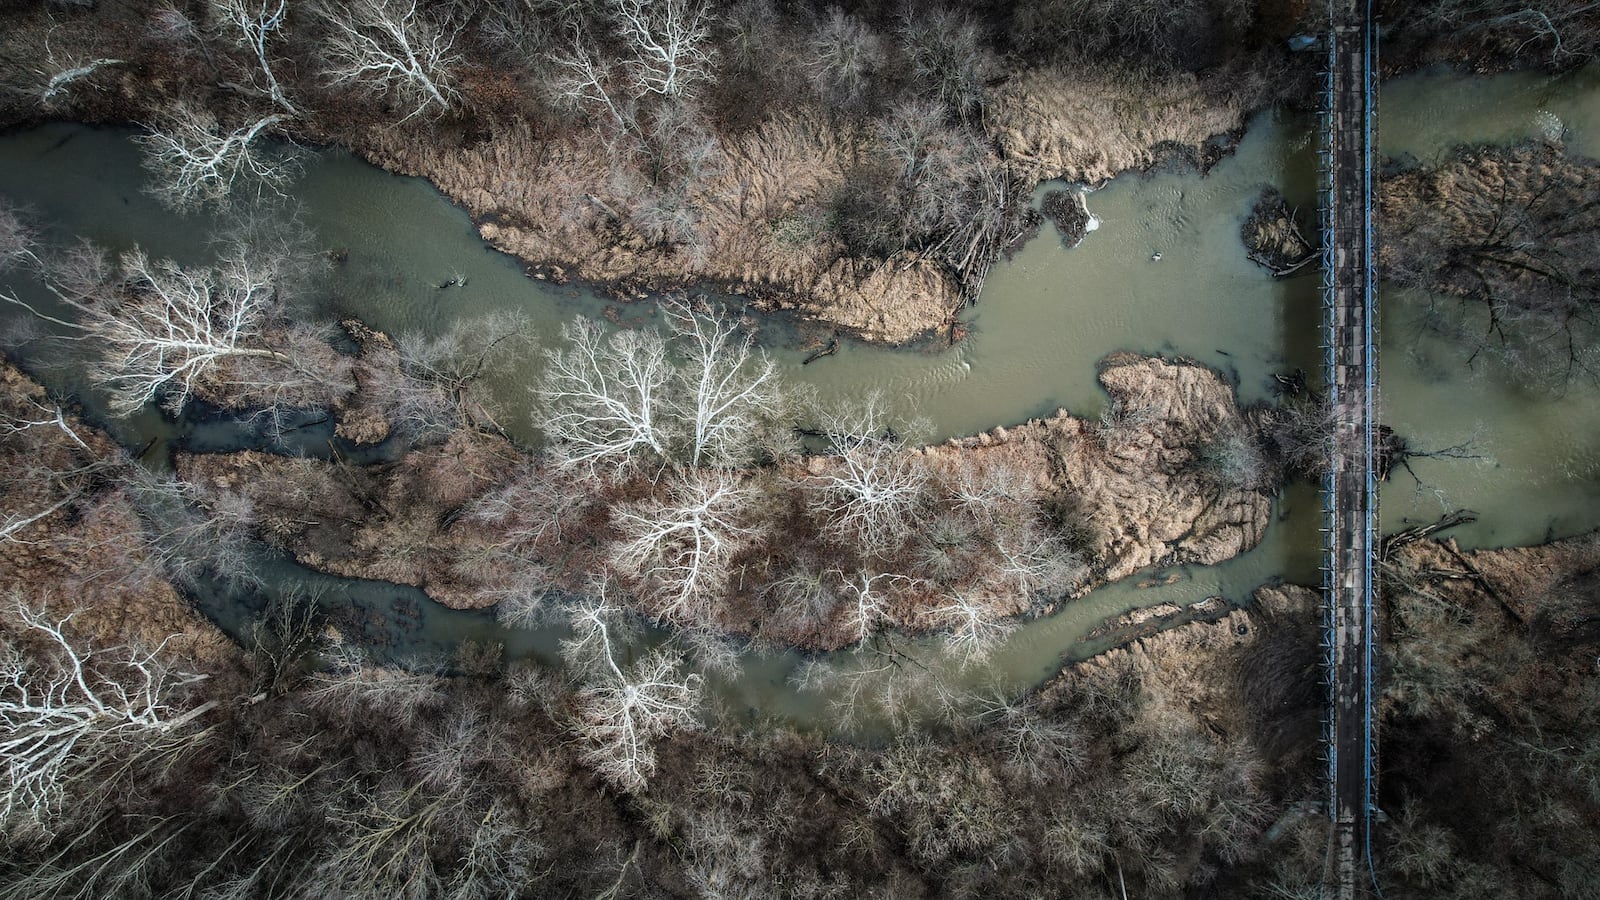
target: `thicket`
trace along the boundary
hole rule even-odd
[[[1379,857],[1389,896],[1436,897],[1580,897],[1591,893],[1600,876],[1596,826],[1600,819],[1600,750],[1595,740],[1600,705],[1595,676],[1596,649],[1600,646],[1600,588],[1593,570],[1593,538],[1580,538],[1555,550],[1556,562],[1493,559],[1500,551],[1469,555],[1446,548],[1413,548],[1389,560],[1383,583],[1389,620],[1384,683],[1383,806],[1389,814]]]
[[[1183,686],[1128,664],[1082,673],[1037,699],[967,706],[972,715],[933,732],[905,734],[881,748],[856,747],[768,726],[745,732],[729,721],[705,731],[684,730],[660,747],[649,787],[617,793],[595,774],[586,744],[571,737],[589,727],[592,686],[521,666],[476,678],[388,670],[331,640],[302,613],[286,608],[235,672],[173,698],[184,738],[161,746],[99,745],[80,756],[56,806],[26,829],[7,811],[0,896],[415,897],[665,896],[964,896],[978,890],[1004,896],[1116,897],[1122,884],[1143,896],[1174,896],[1236,875],[1265,852],[1260,835],[1280,810],[1263,781],[1263,762],[1247,734],[1216,734],[1184,699]],[[119,684],[120,669],[96,656],[96,683]],[[29,637],[13,615],[3,631],[9,648]],[[205,688],[223,682],[239,693]]]

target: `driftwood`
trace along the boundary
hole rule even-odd
[[[1252,251],[1247,255],[1250,260],[1268,269],[1274,277],[1281,278],[1286,277],[1295,273],[1318,259],[1320,254],[1314,251],[1307,254],[1296,262],[1286,265],[1276,265],[1267,259],[1264,255]]]
[[[1435,522],[1408,528],[1383,538],[1380,547],[1380,558],[1385,559],[1389,558],[1393,552],[1403,547],[1426,539],[1443,530],[1460,525],[1472,523],[1478,519],[1476,513],[1465,509],[1453,511],[1442,516]]]
[[[802,365],[808,365],[817,360],[835,354],[839,347],[839,342],[837,338],[830,340],[827,346],[810,354],[803,360]]]

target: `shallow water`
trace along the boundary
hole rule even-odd
[[[845,341],[837,354],[805,368],[794,337],[821,330],[763,319],[763,336],[791,379],[815,385],[824,398],[883,388],[903,415],[930,420],[934,439],[1013,423],[1063,407],[1093,416],[1106,401],[1094,378],[1096,362],[1116,349],[1190,356],[1233,378],[1242,403],[1269,399],[1272,373],[1317,367],[1317,279],[1277,281],[1246,260],[1237,229],[1260,188],[1275,184],[1296,204],[1311,193],[1310,120],[1272,111],[1256,117],[1236,151],[1204,177],[1179,167],[1121,177],[1086,198],[1100,225],[1076,248],[1064,249],[1049,225],[1010,262],[997,265],[977,305],[965,313],[972,337],[952,349],[894,350]],[[1423,459],[1412,462],[1423,489],[1403,473],[1383,490],[1384,528],[1392,530],[1462,505],[1479,511],[1482,521],[1454,532],[1468,545],[1529,543],[1600,526],[1599,398],[1591,385],[1577,385],[1562,396],[1528,393],[1490,371],[1464,372],[1457,349],[1415,334],[1416,299],[1395,292],[1384,298],[1382,417],[1421,449],[1441,449],[1469,440],[1478,459]],[[420,180],[389,175],[336,151],[315,154],[295,192],[320,247],[348,252],[312,300],[327,311],[358,316],[385,332],[439,331],[455,320],[509,307],[525,311],[546,344],[574,314],[598,315],[608,303],[584,289],[531,281],[516,261],[485,246],[464,214]],[[1220,566],[1181,568],[1177,582],[1143,589],[1150,572],[1095,591],[1052,616],[1023,624],[984,666],[957,667],[941,656],[937,637],[910,641],[913,657],[943,669],[951,682],[1016,690],[1095,648],[1081,639],[1108,617],[1169,601],[1183,606],[1213,595],[1243,603],[1255,586],[1275,578],[1314,584],[1318,559],[1317,496],[1303,485],[1286,491],[1262,546]],[[139,191],[144,178],[125,132],[56,125],[0,137],[0,193],[30,206],[57,244],[82,236],[116,249],[138,242],[157,255],[199,260],[211,220],[172,216]],[[1517,141],[1549,131],[1554,115],[1576,149],[1600,148],[1600,75],[1593,69],[1552,79],[1519,74],[1480,80],[1433,72],[1391,82],[1383,90],[1384,151],[1427,159],[1462,141]],[[552,658],[555,633],[505,633],[486,614],[451,612],[390,585],[333,584],[329,601],[416,608],[390,638],[417,655],[444,656],[461,640],[502,641],[510,657]],[[716,688],[725,706],[796,724],[815,723],[827,696],[795,691],[788,681],[800,659],[795,653],[751,658],[741,678]],[[202,438],[149,414],[117,427],[123,443]],[[534,355],[495,388],[507,408],[524,411],[538,360]],[[71,370],[50,377],[65,390],[81,389]],[[514,432],[532,438],[526,419],[511,419]],[[649,304],[625,312],[649,318]]]
[[[1438,518],[1443,511],[1465,507],[1480,513],[1479,522],[1450,531],[1465,547],[1523,546],[1600,527],[1600,387],[1588,380],[1573,381],[1561,392],[1527,386],[1489,359],[1467,369],[1465,351],[1417,327],[1425,297],[1390,289],[1383,296],[1382,333],[1381,419],[1421,451],[1461,448],[1461,459],[1418,459],[1411,463],[1417,477],[1400,471],[1381,494],[1383,525],[1389,531]],[[1388,156],[1432,160],[1461,143],[1515,144],[1561,132],[1570,151],[1600,158],[1600,64],[1554,77],[1522,72],[1485,78],[1464,78],[1438,70],[1385,83],[1381,100],[1382,151]]]

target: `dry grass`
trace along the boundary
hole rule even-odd
[[[1154,76],[1136,70],[1105,69],[1033,69],[1014,75],[999,88],[988,121],[990,132],[1007,158],[1032,182],[1057,178],[1090,183],[1104,182],[1122,171],[1144,168],[1156,162],[1162,145],[1199,149],[1210,138],[1242,127],[1248,109],[1236,101],[1213,99],[1193,76]]]

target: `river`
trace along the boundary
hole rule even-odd
[[[767,320],[762,337],[791,380],[813,384],[825,399],[876,387],[886,391],[901,413],[930,420],[935,440],[1066,409],[1095,416],[1106,400],[1094,379],[1096,361],[1118,349],[1189,356],[1225,372],[1245,403],[1270,399],[1271,373],[1317,367],[1316,277],[1277,281],[1247,260],[1237,230],[1260,188],[1275,184],[1294,204],[1308,204],[1314,178],[1311,118],[1272,110],[1255,116],[1236,150],[1203,177],[1180,165],[1118,178],[1085,198],[1099,225],[1076,248],[1063,248],[1050,224],[1011,261],[996,266],[977,305],[966,312],[971,337],[951,349],[895,350],[846,341],[837,354],[805,368],[794,338],[814,327]],[[1466,444],[1466,459],[1421,459],[1383,489],[1383,524],[1389,531],[1462,505],[1480,512],[1480,522],[1454,531],[1467,547],[1532,543],[1600,526],[1600,399],[1593,384],[1576,384],[1560,396],[1530,393],[1488,368],[1465,371],[1459,351],[1429,338],[1414,326],[1418,299],[1396,292],[1385,295],[1381,417],[1423,450]],[[465,214],[420,180],[389,175],[338,151],[313,153],[294,193],[320,247],[347,251],[347,262],[331,271],[314,302],[325,311],[355,315],[383,331],[439,331],[458,319],[512,306],[528,314],[545,342],[574,314],[598,315],[608,302],[583,289],[529,280],[518,262],[485,246]],[[57,246],[81,237],[118,250],[137,242],[154,254],[189,262],[204,258],[211,220],[173,215],[141,192],[144,176],[126,131],[52,125],[0,137],[0,194],[27,206]],[[1110,616],[1160,603],[1187,604],[1213,595],[1243,602],[1255,586],[1275,578],[1314,584],[1319,551],[1316,492],[1297,485],[1278,498],[1277,521],[1259,547],[1221,565],[1142,574],[1093,592],[1049,617],[1023,624],[985,666],[948,666],[934,637],[907,642],[911,652],[961,685],[1014,691],[1047,677],[1066,658],[1095,649],[1080,638]],[[1382,88],[1383,152],[1431,160],[1461,141],[1515,142],[1564,126],[1571,146],[1592,156],[1600,150],[1600,68],[1555,77],[1521,74],[1476,79],[1436,71],[1395,80]],[[506,632],[484,614],[452,612],[393,585],[316,578],[332,601],[415,606],[417,627],[394,636],[417,657],[441,654],[464,639],[504,642],[508,657],[552,658],[556,633]],[[740,679],[716,681],[724,706],[798,724],[816,723],[828,696],[796,691],[789,685],[797,654],[751,656]],[[178,436],[156,415],[117,424],[117,437],[130,447]],[[536,358],[494,386],[506,406],[525,410]],[[73,368],[56,368],[46,377],[64,390],[82,390]],[[509,422],[514,434],[532,434],[523,416]],[[240,623],[238,610],[212,609],[217,618]],[[309,577],[286,566],[288,582]]]

